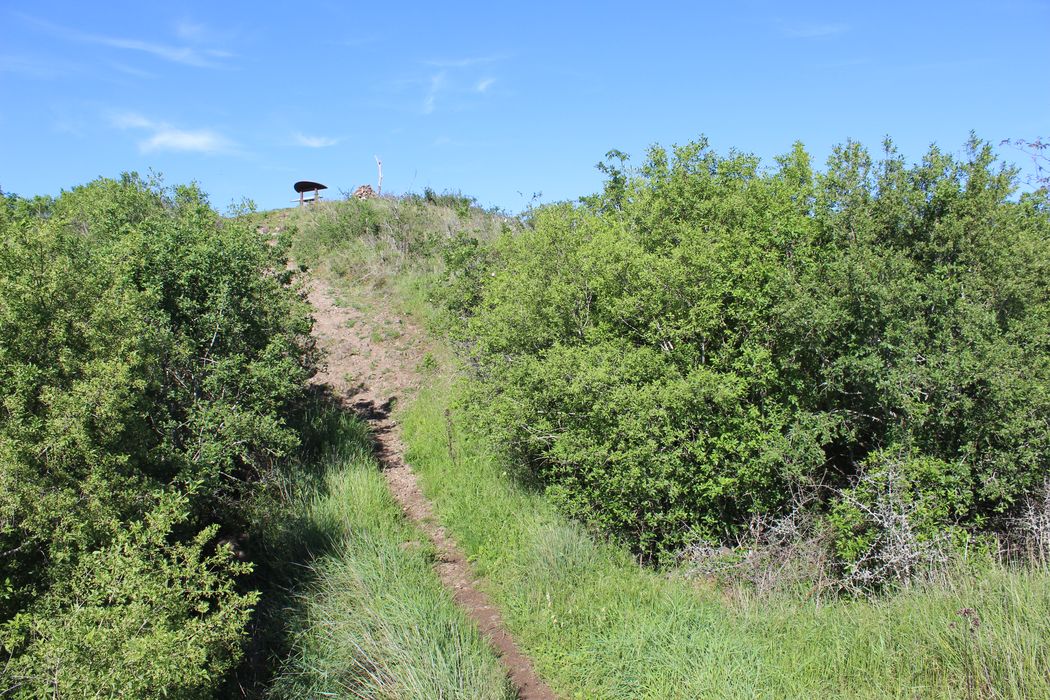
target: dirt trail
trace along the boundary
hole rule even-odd
[[[432,541],[438,554],[437,571],[442,582],[452,593],[455,601],[476,624],[495,650],[521,700],[554,700],[555,695],[534,670],[530,659],[521,652],[488,596],[477,588],[478,581],[463,552],[434,516],[432,504],[424,495],[414,473],[404,460],[404,448],[397,423],[391,417],[395,403],[411,396],[422,382],[418,369],[426,353],[423,333],[411,320],[399,317],[385,309],[337,303],[331,290],[319,280],[314,279],[309,298],[315,309],[315,335],[327,353],[327,368],[314,380],[328,385],[356,411],[370,422],[375,438],[377,455],[383,466],[388,486],[406,514]]]

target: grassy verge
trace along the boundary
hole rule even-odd
[[[371,451],[366,426],[349,415],[328,414],[329,436],[315,463],[290,479],[281,489],[290,516],[271,528],[266,537],[276,551],[298,550],[308,560],[295,572],[271,578],[296,581],[277,606],[271,603],[270,622],[282,628],[286,657],[269,684],[269,697],[438,698],[511,698],[503,671],[494,655],[454,604],[432,570],[433,554],[424,537],[405,519],[389,493]]]
[[[578,526],[559,516],[541,496],[517,485],[493,449],[464,429],[470,418],[450,408],[450,387],[440,382],[417,399],[403,418],[408,457],[443,520],[469,555],[520,642],[555,689],[568,698],[782,698],[805,697],[889,698],[1050,698],[1050,572],[991,570],[979,576],[961,575],[938,587],[916,587],[876,601],[858,600],[818,603],[790,597],[751,599],[704,587],[673,573],[659,573],[639,568],[627,554],[610,545],[596,542]]]

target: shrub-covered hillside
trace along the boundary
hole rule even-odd
[[[732,543],[756,516],[777,517],[802,505],[832,542],[843,571],[858,582],[905,576],[920,551],[985,532],[1009,530],[1046,481],[1050,462],[1050,216],[1045,193],[1014,197],[1014,172],[997,164],[989,146],[974,140],[960,159],[933,148],[918,165],[908,166],[889,143],[879,161],[854,142],[836,149],[824,171],[815,171],[801,146],[765,170],[751,155],[717,155],[702,141],[668,151],[654,146],[640,168],[604,164],[609,177],[603,192],[578,204],[539,209],[528,231],[497,241],[481,271],[476,256],[449,255],[448,305],[462,314],[461,334],[470,341],[488,424],[510,444],[567,510],[622,538],[650,557],[699,542]],[[891,551],[903,541],[909,554]]]
[[[128,175],[119,181],[99,180],[51,199],[4,198],[0,210],[0,636],[4,684],[0,693],[21,696],[208,696],[240,654],[246,623],[256,595],[237,583],[249,567],[219,542],[244,531],[244,497],[298,444],[289,422],[314,365],[308,308],[291,283],[282,252],[247,225],[220,219],[195,187],[163,189]]]

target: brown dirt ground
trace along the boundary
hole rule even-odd
[[[436,569],[441,581],[451,592],[455,601],[474,622],[499,656],[521,700],[553,700],[556,696],[536,673],[530,659],[523,654],[503,622],[499,612],[487,595],[478,589],[479,582],[465,556],[452,537],[437,521],[432,504],[424,495],[413,471],[405,461],[399,426],[392,415],[395,404],[412,396],[423,382],[418,369],[426,353],[425,335],[411,320],[393,313],[378,299],[367,305],[337,304],[332,290],[316,277],[312,282],[309,297],[315,311],[314,334],[327,353],[327,367],[315,378],[316,382],[329,385],[333,392],[371,424],[377,451],[390,490],[409,519],[418,526],[433,543],[437,553]]]

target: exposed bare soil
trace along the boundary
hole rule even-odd
[[[315,309],[315,334],[320,344],[327,352],[327,367],[314,380],[329,385],[332,391],[369,422],[375,439],[376,453],[382,465],[389,488],[409,519],[434,543],[438,557],[436,569],[442,582],[452,593],[455,601],[474,622],[490,643],[507,669],[507,674],[522,700],[553,700],[556,696],[535,672],[530,659],[522,653],[488,596],[477,588],[478,581],[463,552],[435,517],[433,507],[420,488],[417,477],[406,462],[398,424],[392,416],[396,402],[410,398],[423,381],[418,369],[426,353],[425,335],[411,320],[394,314],[381,299],[369,300],[368,306],[338,303],[333,291],[320,280],[313,279],[309,298]]]

